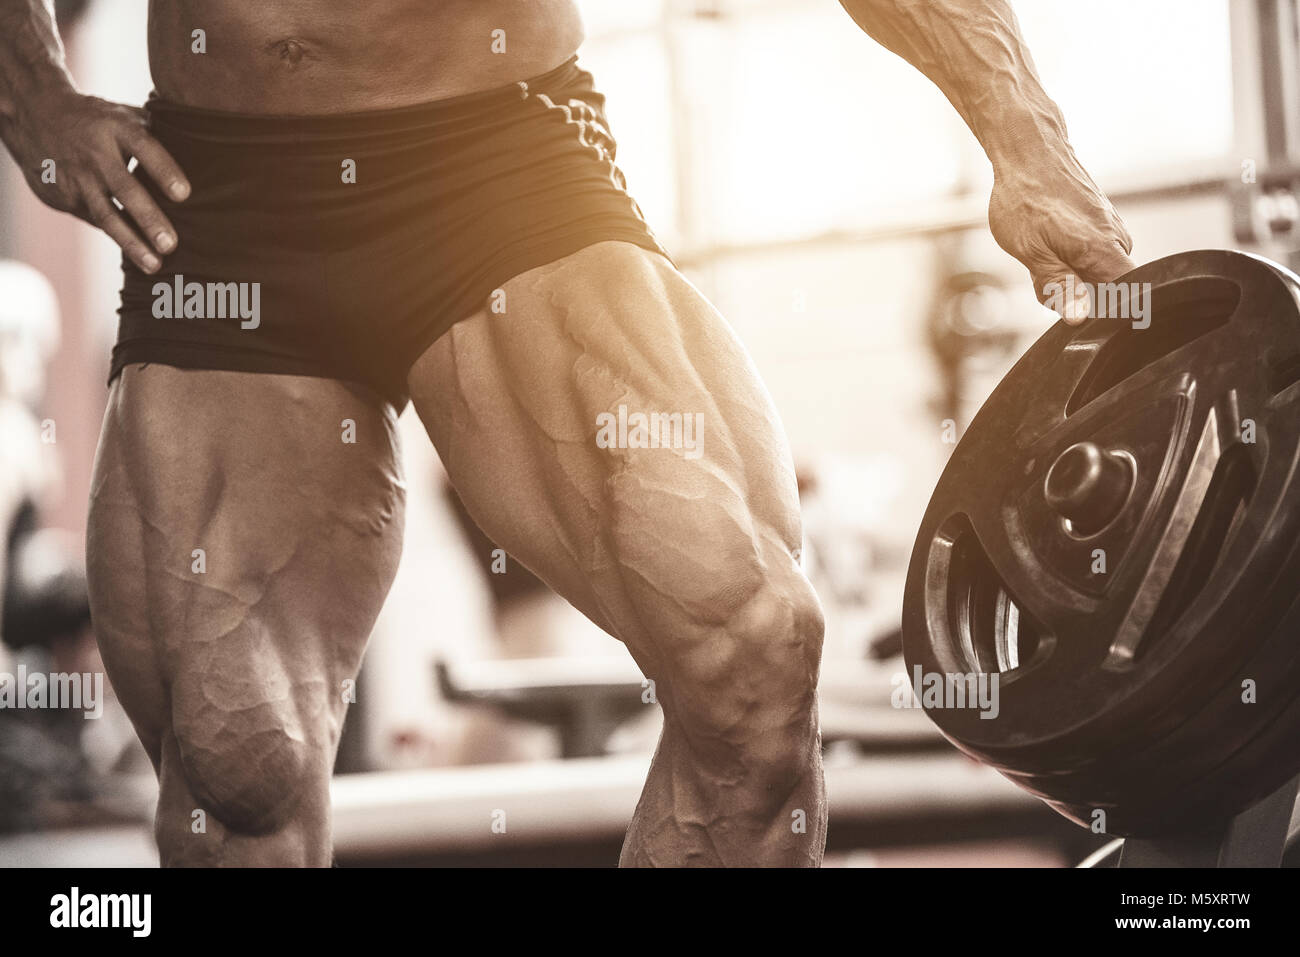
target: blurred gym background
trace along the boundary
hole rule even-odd
[[[890,677],[903,670],[897,631],[903,579],[916,525],[955,436],[1010,364],[1050,322],[1021,267],[998,249],[986,230],[991,167],[957,115],[931,83],[861,33],[834,0],[583,0],[589,36],[580,60],[604,91],[628,184],[663,242],[745,340],[782,414],[798,463],[805,518],[804,560],[827,609],[822,716],[831,807],[828,866],[1070,866],[1102,843],[946,745],[919,711],[892,709]],[[511,560],[502,560],[459,509],[413,412],[403,418],[409,497],[404,564],[374,634],[345,731],[334,789],[339,864],[613,864],[658,734],[658,715],[629,656]],[[1294,264],[1298,65],[1295,0],[1021,0],[1015,5],[1047,90],[1063,108],[1077,153],[1127,218],[1139,262],[1197,246],[1250,248]],[[0,499],[5,595],[0,672],[102,672],[87,619],[81,558],[90,470],[102,412],[120,276],[115,246],[98,232],[38,204],[7,157],[0,165]],[[0,710],[0,865],[152,865],[153,773],[112,693],[98,721],[67,711]],[[71,68],[83,91],[137,104],[148,94],[144,0],[87,0],[58,4]]]

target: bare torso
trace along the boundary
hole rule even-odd
[[[155,89],[166,99],[197,107],[249,113],[304,114],[362,111],[407,105],[500,86],[548,71],[575,53],[583,38],[581,19],[574,0],[278,0],[273,4],[260,0],[151,0],[149,7],[149,55]],[[204,30],[205,53],[194,52],[196,30]]]

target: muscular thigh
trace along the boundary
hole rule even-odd
[[[721,667],[729,657],[720,642],[699,646],[699,630],[650,634],[645,623],[721,621],[741,611],[762,583],[797,573],[794,555],[800,540],[797,494],[790,456],[775,411],[746,353],[725,321],[665,259],[626,243],[608,242],[522,275],[504,285],[504,310],[487,310],[455,326],[419,359],[409,376],[413,400],[467,508],[488,535],[599,624],[626,642],[647,673],[684,656],[712,656]],[[633,414],[694,416],[696,446],[635,447]],[[624,443],[620,405],[630,423]]]
[[[198,762],[224,739],[247,742],[246,761],[275,760],[276,741],[314,739],[323,720],[341,718],[339,683],[356,672],[366,638],[393,576],[400,546],[404,493],[394,440],[395,419],[340,382],[305,377],[178,369],[161,365],[128,366],[112,386],[93,477],[87,551],[94,624],[109,675],[156,763],[162,736],[172,732]]]

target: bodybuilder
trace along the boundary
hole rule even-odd
[[[328,784],[345,707],[341,687],[354,676],[399,559],[405,497],[394,428],[398,410],[412,400],[468,510],[492,539],[625,645],[657,689],[666,724],[621,857],[628,865],[817,865],[826,825],[815,693],[822,635],[822,612],[796,558],[801,536],[794,472],[777,414],[740,342],[719,314],[676,270],[626,189],[600,93],[574,59],[584,32],[573,0],[225,0],[152,0],[147,27],[154,94],[142,109],[79,93],[66,69],[52,14],[43,0],[0,0],[0,134],[38,197],[99,227],[122,247],[124,278],[108,405],[93,478],[87,548],[95,626],[108,670],[161,779],[156,833],[164,865],[329,864],[331,851]],[[989,221],[997,241],[1029,268],[1038,291],[1069,276],[1104,282],[1129,269],[1127,231],[1072,152],[1061,113],[1043,91],[1007,0],[842,0],[859,27],[932,78],[967,122],[996,169]],[[676,411],[702,415],[701,455],[674,448],[607,448],[595,441],[597,417],[622,407],[645,414]],[[196,809],[207,813],[206,834],[191,828]]]

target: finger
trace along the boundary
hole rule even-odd
[[[135,157],[151,178],[173,200],[179,202],[187,199],[191,191],[191,186],[180,166],[165,148],[155,139],[142,129],[137,128],[128,134],[122,145]]]
[[[159,253],[166,254],[173,251],[177,244],[176,232],[168,219],[144,187],[123,167],[107,172],[106,179],[113,196],[130,216]]]
[[[1117,214],[1113,214],[1112,217],[1114,226],[1119,237],[1119,241],[1122,249],[1125,254],[1132,254],[1133,241],[1125,223]]]
[[[1034,274],[1036,290],[1040,302],[1055,311],[1068,325],[1079,325],[1091,315],[1092,301],[1089,287],[1073,272],[1062,264],[1054,269]]]
[[[1135,264],[1126,251],[1121,238],[1115,238],[1110,241],[1091,245],[1085,254],[1077,261],[1070,264],[1074,273],[1091,282],[1102,283],[1111,281],[1135,268]]]
[[[161,267],[161,261],[141,239],[116,208],[105,193],[91,192],[86,196],[86,206],[90,221],[108,235],[143,272],[154,273]]]

